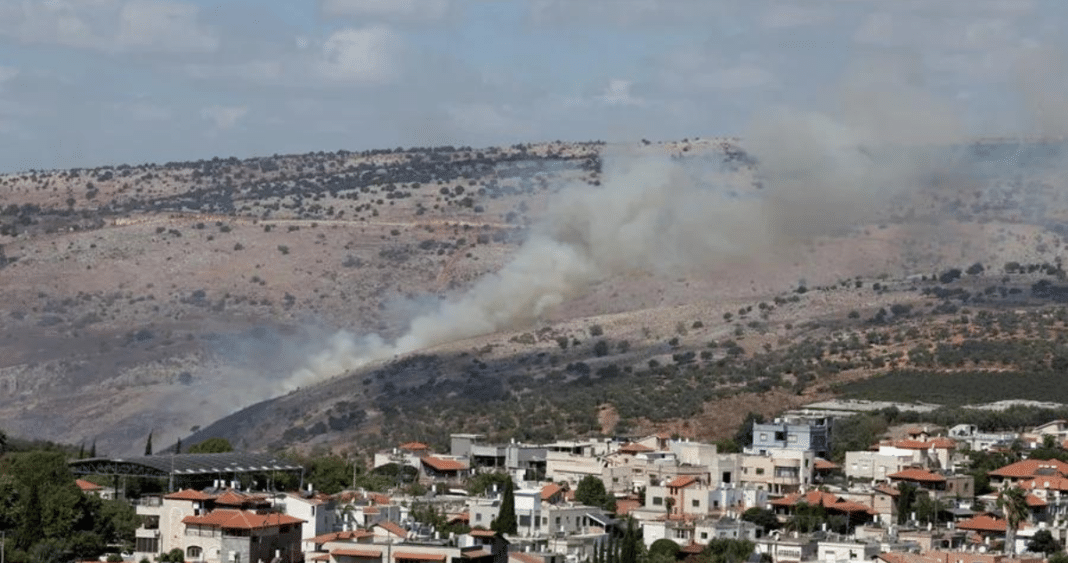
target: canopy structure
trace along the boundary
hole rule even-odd
[[[118,458],[94,458],[77,460],[69,462],[70,470],[77,475],[98,475],[152,477],[167,477],[173,485],[174,477],[206,477],[215,476],[221,478],[247,473],[284,472],[299,474],[303,482],[303,467],[269,454],[228,452],[207,454],[164,454],[160,455]]]

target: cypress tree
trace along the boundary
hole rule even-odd
[[[89,455],[90,458],[95,458],[97,455],[96,444],[96,440],[94,439],[92,443]]]
[[[174,454],[180,454],[181,452],[181,440],[182,439],[178,438],[175,447]]]
[[[144,455],[149,456],[153,455],[152,436],[151,430],[148,436],[145,447],[145,451]]]
[[[492,530],[502,534],[516,534],[518,526],[515,511],[514,484],[510,476],[505,484],[498,515],[491,525]]]

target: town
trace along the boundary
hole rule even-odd
[[[596,438],[536,444],[488,442],[478,434],[452,434],[448,451],[435,452],[426,443],[408,442],[374,454],[371,470],[390,476],[377,491],[352,486],[331,494],[318,490],[303,466],[265,453],[161,453],[140,457],[88,457],[68,462],[82,495],[130,503],[138,516],[133,544],[99,560],[228,562],[451,563],[668,563],[682,560],[701,563],[882,561],[888,563],[1062,561],[1068,523],[1068,420],[1055,420],[1020,431],[985,431],[973,423],[941,428],[924,423],[898,425],[867,448],[845,451],[834,447],[837,434],[851,424],[858,401],[834,401],[787,413],[766,422],[750,418],[740,431],[744,447],[698,442],[665,433],[623,438]],[[132,497],[126,479],[155,479],[164,490]]]

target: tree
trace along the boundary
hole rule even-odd
[[[144,454],[145,456],[149,456],[153,455],[152,436],[151,430],[146,442]]]
[[[915,484],[904,482],[898,483],[899,494],[896,503],[896,507],[898,514],[897,520],[899,525],[905,524],[908,521],[910,513],[915,503],[917,494],[917,488]]]
[[[627,522],[627,526],[622,539],[618,560],[618,563],[637,563],[643,545],[642,538],[642,532],[636,525],[633,517],[628,517]]]
[[[94,438],[89,453],[89,458],[94,458],[97,456],[96,441]]]
[[[206,453],[223,453],[233,451],[233,447],[227,439],[219,437],[213,437],[189,447],[188,452],[201,454]]]
[[[753,428],[754,424],[766,422],[764,416],[758,413],[749,412],[735,434],[734,441],[738,445],[739,449],[743,449],[752,445],[753,439]]]
[[[747,560],[753,552],[756,546],[748,540],[728,539],[717,538],[710,540],[708,544],[702,553],[704,559],[710,563],[741,563]]]
[[[518,527],[515,511],[514,484],[511,478],[508,478],[503,492],[498,515],[493,521],[491,525],[492,530],[502,534],[516,534]]]
[[[1015,555],[1015,534],[1021,522],[1025,520],[1029,510],[1026,501],[1026,491],[1018,486],[1001,491],[997,499],[997,506],[1004,512],[1007,525],[1006,529],[1005,548],[1006,554]]]
[[[674,540],[663,538],[653,542],[649,548],[648,552],[649,558],[658,557],[669,558],[668,560],[673,561],[680,549],[679,545]]]
[[[351,483],[353,475],[353,464],[338,456],[321,456],[309,460],[304,464],[308,472],[307,481],[313,484],[318,490],[327,494],[335,494],[341,492]]]
[[[180,437],[177,440],[174,451],[175,454],[180,454],[182,445]]]
[[[1051,554],[1059,552],[1063,550],[1062,546],[1053,536],[1049,530],[1044,529],[1036,532],[1027,545],[1027,550],[1036,553],[1042,553],[1048,557]]]
[[[602,480],[594,475],[587,475],[581,479],[576,488],[575,493],[575,500],[580,503],[586,505],[599,507],[609,512],[615,512],[616,505],[614,496],[608,493]]]
[[[765,508],[757,507],[753,507],[748,509],[741,515],[741,519],[755,524],[762,527],[765,531],[769,531],[779,529],[782,525],[773,511]]]

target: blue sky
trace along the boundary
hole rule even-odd
[[[877,79],[887,72],[941,101],[978,135],[1068,134],[1063,28],[1068,26],[1068,3],[1051,0],[526,0],[228,0],[0,0],[0,172],[327,150],[446,144],[479,146],[554,139],[623,141],[743,134],[755,115],[781,105],[835,112],[842,84],[859,74]]]

